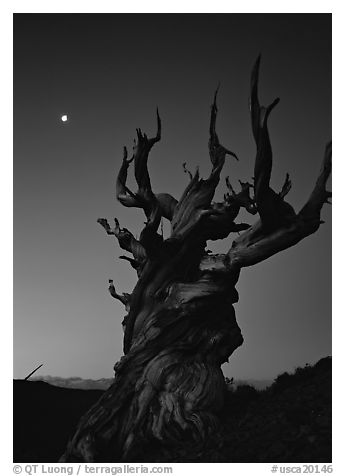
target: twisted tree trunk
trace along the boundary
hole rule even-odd
[[[124,319],[124,355],[115,366],[115,381],[99,400],[84,416],[60,461],[112,462],[120,461],[200,461],[208,450],[210,462],[214,458],[212,450],[221,444],[219,413],[222,407],[225,387],[221,366],[244,341],[237,324],[233,304],[239,299],[235,288],[241,268],[255,264],[282,250],[292,246],[319,228],[321,208],[330,196],[325,187],[331,168],[331,147],[327,145],[321,172],[309,200],[297,215],[284,198],[292,186],[288,175],[281,191],[277,193],[270,188],[272,156],[267,123],[269,115],[278,100],[267,107],[260,106],[257,93],[260,57],[252,71],[250,105],[253,133],[257,148],[254,173],[254,185],[241,182],[241,191],[236,194],[227,177],[228,192],[221,203],[212,202],[227,153],[237,159],[236,155],[221,145],[216,132],[216,93],[211,111],[209,149],[212,171],[206,180],[200,179],[198,171],[193,175],[189,172],[190,181],[179,201],[168,194],[153,194],[147,167],[149,151],[161,137],[161,121],[157,110],[157,135],[150,139],[138,129],[133,157],[129,160],[126,148],[117,181],[117,198],[125,206],[142,208],[148,220],[138,240],[126,229],[121,229],[117,219],[113,229],[104,218],[98,220],[109,235],[114,235],[123,249],[131,253],[133,257],[125,257],[138,273],[138,282],[131,294],[118,295],[111,280],[109,286],[110,294],[124,304],[128,313]],[[211,255],[206,252],[206,241],[226,238],[231,232],[243,232],[234,240],[227,254]],[[259,220],[252,226],[234,222],[242,206],[251,214],[259,213]],[[133,159],[138,191],[134,194],[126,186],[128,168]],[[171,222],[171,236],[164,240],[157,230],[163,216]],[[249,195],[252,187],[255,195]]]

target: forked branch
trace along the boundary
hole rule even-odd
[[[134,155],[135,177],[139,188],[138,193],[144,201],[150,202],[152,198],[152,190],[147,165],[149,153],[154,145],[161,139],[161,121],[158,110],[156,111],[157,123],[157,129],[156,136],[152,138],[148,138],[146,134],[143,134],[140,128],[137,129],[137,141],[134,150]],[[149,202],[145,205],[149,207]]]
[[[133,235],[128,229],[124,228],[121,229],[118,221],[115,217],[115,227],[111,228],[108,222],[105,218],[100,218],[96,221],[104,228],[108,235],[114,235],[118,240],[120,247],[125,250],[133,254],[134,258],[137,262],[142,263],[147,259],[146,251],[144,247]]]
[[[153,220],[152,210],[158,202],[159,210],[160,215],[171,221],[177,200],[168,193],[154,194],[152,191],[147,165],[149,153],[155,143],[161,139],[161,120],[157,108],[157,131],[156,136],[152,138],[148,138],[146,134],[142,134],[141,129],[137,129],[137,139],[134,143],[132,158],[128,159],[127,147],[124,147],[123,160],[116,181],[116,197],[123,206],[130,207],[135,207],[143,209],[148,219],[152,222]],[[133,193],[126,185],[129,166],[134,159],[135,177],[139,188],[137,192]]]
[[[172,224],[172,234],[171,239],[183,242],[189,236],[194,236],[201,243],[205,240],[223,238],[227,236],[230,232],[234,230],[234,224],[231,218],[237,215],[238,211],[234,214],[232,209],[229,216],[229,207],[227,203],[211,204],[220,178],[220,174],[223,168],[226,155],[230,155],[238,160],[236,154],[225,148],[220,142],[216,131],[217,107],[217,98],[218,88],[217,88],[211,108],[211,112],[209,130],[209,139],[208,146],[212,169],[209,177],[205,180],[199,178],[198,168],[194,176],[187,170],[185,164],[183,164],[185,172],[189,174],[190,180],[175,208]]]
[[[323,222],[320,217],[321,210],[325,202],[326,204],[332,193],[325,189],[327,181],[331,172],[331,143],[327,143],[321,169],[314,188],[306,204],[288,225],[277,227],[270,232],[264,229],[260,220],[249,229],[240,235],[233,243],[231,248],[228,253],[229,261],[229,266],[239,269],[242,267],[250,266],[266,259],[275,254],[296,244],[303,239],[316,231]]]
[[[224,199],[227,204],[234,206],[238,206],[238,212],[240,207],[246,208],[247,212],[254,215],[257,211],[255,202],[254,198],[250,194],[250,190],[254,186],[248,182],[242,182],[240,179],[239,182],[242,190],[238,193],[236,193],[230,182],[228,175],[225,179],[227,187],[229,191],[228,193],[224,195]]]
[[[278,102],[278,99],[266,108],[260,105],[258,98],[258,79],[260,60],[259,56],[252,71],[251,82],[250,107],[253,134],[257,147],[257,152],[255,161],[254,180],[255,201],[260,217],[259,221],[243,233],[233,243],[228,253],[230,267],[239,268],[250,266],[262,261],[275,254],[294,245],[307,236],[315,232],[322,222],[320,218],[320,214],[323,204],[327,202],[331,194],[325,187],[331,171],[331,143],[327,144],[320,173],[309,199],[297,216],[290,204],[283,200],[291,188],[291,183],[288,173],[280,193],[278,194],[271,189],[269,184],[272,166],[272,152],[268,132],[267,121],[269,114]]]
[[[282,189],[279,194],[281,198],[283,198],[288,194],[291,189],[292,185],[292,183],[290,179],[288,172],[286,175],[285,181],[282,187]]]
[[[254,190],[256,206],[261,219],[262,227],[263,231],[269,232],[282,226],[286,226],[295,217],[295,213],[291,205],[282,200],[291,186],[291,181],[286,181],[284,185],[283,190],[280,194],[276,193],[270,186],[270,182],[272,167],[272,151],[268,129],[268,119],[270,114],[274,108],[279,102],[279,98],[275,99],[269,106],[265,107],[260,105],[258,97],[258,85],[260,61],[260,55],[254,66],[251,77],[250,108],[252,128],[257,150],[256,155],[254,171]]]

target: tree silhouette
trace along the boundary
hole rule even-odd
[[[272,153],[268,129],[268,118],[280,99],[276,99],[267,107],[261,105],[258,98],[259,56],[251,73],[250,96],[251,125],[256,145],[256,153],[253,184],[240,182],[240,189],[237,193],[226,177],[227,192],[222,202],[213,202],[226,156],[237,160],[236,154],[221,145],[216,130],[217,108],[217,90],[212,104],[209,132],[209,153],[212,169],[207,179],[201,179],[197,170],[194,175],[189,172],[190,180],[179,200],[166,193],[156,195],[152,190],[147,164],[150,151],[161,138],[161,120],[157,109],[157,134],[151,138],[138,129],[131,159],[125,147],[116,185],[116,195],[122,206],[142,208],[147,220],[138,240],[125,228],[121,228],[117,218],[112,228],[104,217],[98,220],[108,234],[116,237],[121,248],[130,253],[131,257],[123,256],[137,272],[138,280],[132,294],[118,295],[111,280],[109,286],[110,294],[123,303],[127,312],[123,322],[124,334],[124,355],[115,366],[115,381],[99,400],[84,416],[60,461],[200,461],[208,450],[222,444],[220,416],[226,384],[220,367],[244,341],[236,320],[233,304],[238,301],[236,286],[241,268],[254,265],[291,246],[318,230],[321,223],[320,214],[323,205],[332,195],[324,188],[331,171],[331,144],[327,144],[319,176],[307,202],[297,214],[285,199],[292,185],[288,174],[279,193],[270,188]],[[237,234],[227,254],[210,254],[206,250],[207,241],[227,238],[231,232]],[[242,207],[250,214],[259,214],[255,225],[234,222]],[[138,190],[134,193],[126,186],[128,169],[133,164]],[[162,216],[171,222],[171,234],[165,240],[159,231]]]

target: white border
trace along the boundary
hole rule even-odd
[[[12,13],[21,13],[143,13],[319,13],[333,13],[333,151],[334,160],[333,187],[334,193],[333,218],[333,340],[334,398],[333,465],[335,474],[340,474],[340,468],[344,467],[342,439],[344,421],[342,412],[344,391],[344,355],[341,351],[344,346],[344,306],[342,299],[344,292],[344,244],[344,233],[343,224],[345,219],[344,206],[340,194],[344,187],[345,173],[344,169],[345,157],[343,138],[344,134],[344,92],[345,86],[344,63],[344,38],[345,20],[342,2],[328,1],[292,1],[280,3],[269,1],[214,2],[186,1],[145,2],[83,1],[62,0],[58,2],[36,1],[2,1],[0,23],[1,47],[1,126],[2,146],[0,199],[1,207],[1,290],[2,305],[1,360],[1,407],[2,411],[1,452],[0,468],[4,470],[1,474],[12,474],[12,343],[13,339],[12,326],[12,247],[13,239],[12,232],[13,198],[12,135],[12,87],[13,83],[12,70]],[[271,464],[230,464],[217,464],[216,469],[221,474],[228,474],[229,470],[237,474],[270,474]],[[178,464],[173,474],[186,474],[197,470],[201,475],[216,470],[211,464],[193,465]]]

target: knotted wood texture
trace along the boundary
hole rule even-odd
[[[152,190],[147,166],[150,149],[161,139],[161,120],[157,110],[157,134],[151,139],[138,128],[132,156],[129,160],[126,147],[116,185],[116,197],[124,206],[142,208],[148,218],[138,240],[116,220],[113,229],[104,217],[98,220],[109,235],[114,235],[120,246],[133,256],[123,256],[137,272],[138,281],[132,293],[117,294],[112,279],[109,285],[110,294],[123,303],[127,312],[123,321],[124,335],[124,355],[115,366],[115,381],[96,404],[84,415],[61,460],[72,462],[169,461],[216,461],[222,438],[219,418],[225,390],[224,378],[220,367],[244,341],[235,317],[233,304],[238,300],[236,286],[241,268],[253,265],[295,244],[318,229],[321,223],[320,212],[330,195],[325,186],[331,170],[331,145],[327,145],[319,177],[307,203],[298,214],[284,199],[292,186],[288,175],[279,194],[270,187],[272,153],[268,130],[268,117],[279,100],[266,107],[260,105],[258,97],[258,81],[260,61],[258,57],[251,76],[250,107],[253,133],[257,149],[254,171],[254,184],[240,182],[241,191],[236,193],[227,176],[226,184],[229,191],[220,203],[212,202],[227,154],[237,160],[236,155],[221,144],[216,132],[217,92],[211,109],[209,148],[211,171],[207,179],[200,178],[198,170],[194,175],[184,167],[191,180],[179,200],[168,194],[155,194]],[[207,241],[228,237],[233,232],[240,233],[226,254],[210,255],[206,250]],[[259,216],[255,225],[234,222],[241,208]],[[132,162],[138,189],[134,193],[126,186],[127,172]],[[171,234],[166,240],[158,231],[162,216],[171,222]]]

